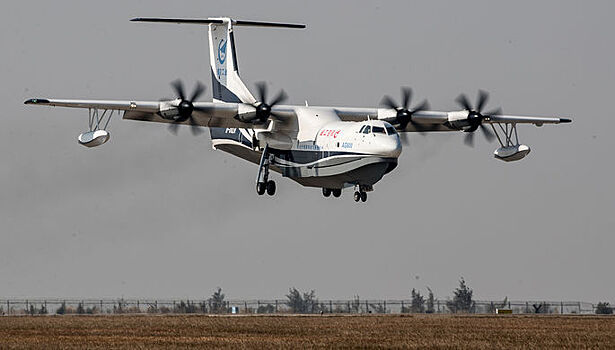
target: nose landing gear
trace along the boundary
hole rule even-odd
[[[269,196],[273,196],[276,191],[276,185],[274,181],[268,179],[269,171],[269,166],[271,162],[270,155],[268,151],[268,145],[266,145],[261,156],[257,178],[256,187],[256,191],[258,195],[262,195],[266,192]]]

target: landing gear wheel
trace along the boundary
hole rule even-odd
[[[266,184],[266,191],[269,196],[273,196],[275,194],[276,190],[276,185],[274,181],[273,180],[269,180]]]
[[[360,194],[360,198],[362,202],[366,202],[367,200],[367,192],[361,192]]]
[[[359,202],[360,199],[361,201],[361,196],[360,192],[356,191],[354,193],[354,197],[353,197],[355,202]]]
[[[324,196],[325,197],[329,197],[331,195],[332,191],[331,189],[327,188],[322,188],[322,192]]]
[[[266,184],[262,182],[258,182],[256,186],[256,190],[258,195],[263,195],[265,193],[266,189]]]
[[[333,189],[332,192],[333,196],[337,198],[341,196],[341,194],[342,190],[340,189]]]

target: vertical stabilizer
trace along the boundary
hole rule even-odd
[[[251,104],[257,102],[253,96],[241,80],[239,75],[236,52],[236,48],[233,30],[233,26],[267,27],[272,28],[287,28],[302,29],[306,27],[304,24],[282,23],[242,20],[233,20],[227,17],[219,18],[196,19],[176,18],[134,18],[130,21],[136,22],[167,23],[209,25],[210,64],[212,79],[212,90],[214,102],[246,103]]]
[[[255,99],[240,78],[237,61],[236,50],[233,29],[233,21],[229,18],[216,18],[222,21],[222,23],[209,23],[209,30],[210,61],[212,78],[212,93],[214,102],[255,103]]]
[[[210,62],[212,81],[212,93],[214,102],[245,103],[254,105],[257,101],[247,88],[240,78],[237,61],[236,48],[234,37],[233,26],[304,29],[306,25],[301,24],[240,20],[233,20],[227,17],[220,18],[194,19],[178,18],[133,18],[132,22],[169,23],[203,25],[208,25],[209,33]],[[214,148],[219,148],[239,156],[239,153],[233,153],[236,146],[253,149],[254,131],[246,129],[209,127]],[[258,153],[252,151],[255,155],[255,163],[259,158]]]

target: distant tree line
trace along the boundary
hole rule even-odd
[[[510,303],[506,297],[500,302],[481,303],[478,307],[473,297],[474,293],[462,276],[456,289],[454,289],[452,298],[441,302],[436,299],[431,288],[426,287],[427,295],[423,295],[420,290],[413,288],[410,292],[410,304],[401,302],[401,313],[424,313],[429,314],[439,312],[462,313],[495,313],[497,309],[510,309]],[[302,292],[292,286],[281,305],[287,306],[281,311],[299,314],[330,313],[386,313],[391,311],[387,307],[386,302],[372,302],[360,299],[358,295],[354,296],[352,300],[340,302],[320,302],[314,290]],[[197,302],[188,300],[158,305],[158,303],[143,305],[147,313],[176,314],[205,313],[222,314],[239,312],[239,306],[231,307],[220,287],[217,287],[208,299]],[[64,301],[55,311],[57,315],[72,314],[98,314],[104,312],[118,314],[129,313],[140,313],[144,310],[138,305],[129,305],[123,300],[119,300],[113,304],[112,309],[108,308],[103,309],[102,300],[100,306],[85,305],[82,301],[69,307]],[[526,303],[525,308],[520,312],[542,314],[558,312],[558,305],[563,310],[565,304],[557,305],[551,305],[546,302],[530,304]],[[279,312],[277,299],[275,305],[270,303],[262,304],[258,302],[257,307],[248,307],[247,301],[242,309],[242,313],[272,314]],[[26,303],[26,308],[21,312],[31,315],[45,315],[49,313],[46,303],[39,307]],[[595,314],[613,314],[613,309],[608,302],[599,302],[595,308]],[[5,315],[4,309],[0,305],[0,315]]]

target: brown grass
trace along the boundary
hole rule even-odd
[[[0,317],[0,348],[61,348],[65,349],[82,348],[201,348],[205,347],[248,348],[371,348],[375,347],[418,348],[467,348],[480,349],[503,348],[556,348],[560,349],[615,348],[615,317],[581,316],[463,316],[430,315],[412,316],[387,315],[383,316],[147,316],[78,316]]]

